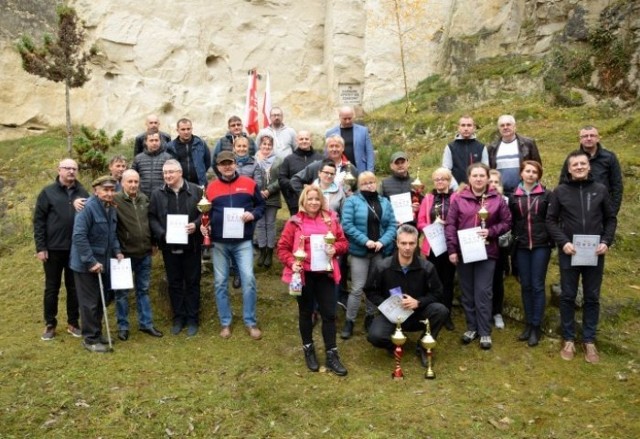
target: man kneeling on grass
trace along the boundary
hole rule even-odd
[[[374,305],[378,306],[392,295],[391,290],[401,289],[403,308],[414,311],[401,325],[403,331],[415,332],[422,331],[421,339],[425,332],[425,325],[421,321],[429,319],[432,335],[435,339],[448,317],[449,312],[446,306],[442,304],[442,285],[432,263],[419,257],[416,252],[418,244],[418,229],[405,223],[398,228],[396,241],[397,249],[394,254],[381,260],[373,266],[364,289],[366,296]],[[379,314],[374,319],[370,327],[367,339],[373,346],[385,349],[391,353],[395,347],[391,340],[391,336],[395,329],[397,323],[389,321],[383,314]],[[423,366],[427,366],[427,356],[418,338],[416,353],[419,357]]]

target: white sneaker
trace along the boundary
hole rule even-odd
[[[503,318],[501,314],[497,314],[493,316],[495,327],[498,329],[504,329],[505,325]]]
[[[481,349],[486,350],[487,350],[491,349],[492,343],[491,337],[489,336],[481,336],[480,341],[480,345]]]

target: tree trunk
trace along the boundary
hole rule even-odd
[[[409,93],[407,80],[405,60],[405,55],[404,51],[405,47],[403,30],[400,21],[400,6],[398,0],[394,0],[394,8],[395,18],[398,36],[399,40],[399,44],[401,67],[403,79],[404,91],[406,104],[405,109],[405,113],[409,112],[411,105],[409,97]]]
[[[72,131],[70,111],[70,90],[69,81],[67,78],[65,81],[65,101],[66,121],[67,143],[69,157],[71,156],[72,150]]]

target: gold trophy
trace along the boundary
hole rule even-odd
[[[430,329],[430,324],[428,318],[420,322],[426,324],[426,331],[424,336],[420,340],[422,347],[426,350],[427,354],[428,365],[427,370],[425,373],[425,379],[435,379],[435,374],[432,368],[432,350],[436,345],[436,341],[431,334]]]
[[[411,184],[411,189],[417,192],[421,193],[424,189],[424,185],[419,178],[420,168],[418,168],[416,179],[413,180]]]
[[[486,208],[486,194],[483,194],[481,200],[481,206],[478,212],[478,217],[480,218],[481,222],[481,227],[482,229],[486,229],[486,220],[487,220],[489,216],[489,212]],[[485,245],[489,245],[489,241],[485,238],[484,241]]]
[[[343,185],[344,187],[345,185],[345,192],[349,193],[350,192],[352,191],[357,179],[356,178],[351,171],[351,166],[352,166],[350,162],[347,162],[346,169],[346,173],[342,181]]]
[[[307,255],[307,254],[304,250],[304,244],[305,236],[301,235],[300,234],[298,248],[293,254],[294,257],[296,261],[302,264]]]
[[[302,293],[302,278],[300,272],[294,272],[289,286],[289,294],[293,296],[300,296]],[[299,243],[298,248],[293,254],[296,262],[300,263],[301,267],[304,260],[307,256],[307,254],[304,250],[304,244],[305,236],[301,235],[299,239]]]
[[[202,214],[201,223],[208,231],[209,221],[209,212],[211,208],[211,204],[206,197],[205,187],[202,187],[203,193],[201,200],[197,203],[197,208]],[[211,246],[210,235],[208,234],[204,236],[203,243],[203,247],[208,248]]]
[[[435,223],[437,223],[444,224],[445,222],[442,218],[441,216],[442,212],[442,204],[438,203],[434,205],[435,215],[436,215],[435,219]]]
[[[335,243],[336,239],[335,234],[334,236],[330,229],[325,236],[324,234],[324,241],[326,245],[332,245]],[[331,272],[333,271],[333,267],[332,262],[333,262],[333,258],[329,258],[328,265],[327,263],[326,271]]]
[[[401,327],[401,323],[400,318],[398,318],[395,332],[392,334],[391,339],[393,343],[396,347],[394,351],[395,364],[395,368],[391,375],[393,380],[402,380],[404,376],[401,366],[401,360],[403,353],[403,346],[407,339],[403,333]]]

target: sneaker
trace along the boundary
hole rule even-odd
[[[229,326],[223,326],[221,330],[219,335],[224,339],[229,339],[231,336],[232,335],[231,330]]]
[[[576,351],[574,341],[565,341],[564,345],[560,353],[561,359],[569,361],[573,359]]]
[[[247,330],[251,338],[255,340],[260,340],[262,337],[262,331],[256,326],[247,326]]]
[[[464,344],[468,344],[470,343],[477,338],[477,334],[476,331],[467,331],[463,334],[462,339],[462,343]]]
[[[585,362],[586,361],[588,363],[595,364],[599,362],[600,360],[599,355],[594,343],[584,343],[583,345]]]
[[[43,335],[42,333],[41,339],[45,341],[49,341],[53,339],[55,336],[55,326],[49,325],[47,325],[44,330]]]
[[[497,329],[504,329],[505,325],[503,318],[501,314],[497,314],[493,316],[494,320],[494,324]]]
[[[480,339],[480,346],[483,350],[487,350],[491,349],[492,345],[492,343],[491,336],[481,336]]]
[[[187,325],[187,335],[188,337],[192,337],[196,335],[198,332],[199,327],[198,326],[197,324],[192,323]]]
[[[82,333],[80,329],[79,328],[72,325],[68,325],[67,328],[67,332],[74,337],[78,338],[82,337]]]
[[[99,353],[106,353],[111,351],[109,350],[111,350],[109,346],[99,342],[97,343],[90,344],[83,340],[82,344],[86,350],[90,352]]]

